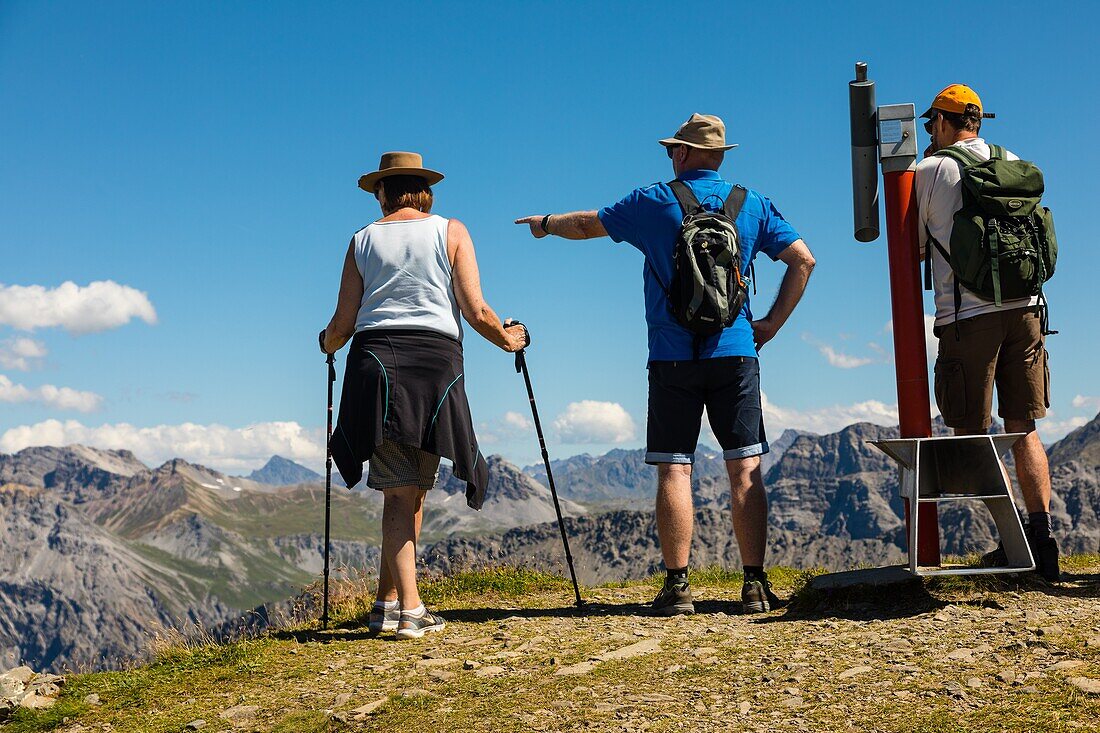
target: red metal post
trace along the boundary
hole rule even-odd
[[[918,234],[918,214],[915,196],[914,170],[884,171],[884,186],[893,324],[893,336],[901,436],[907,438],[930,437],[932,433],[929,392]],[[940,565],[938,516],[935,504],[920,505],[918,547],[918,563],[923,566]],[[906,522],[908,527],[910,509],[906,501]]]

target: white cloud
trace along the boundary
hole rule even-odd
[[[897,404],[893,405],[874,400],[870,400],[847,405],[837,405],[811,410],[799,410],[782,407],[771,402],[763,391],[761,397],[764,417],[769,433],[778,436],[786,429],[790,428],[824,434],[837,431],[856,422],[869,422],[887,426],[895,426],[899,422]]]
[[[49,353],[42,342],[26,337],[9,338],[0,343],[0,368],[22,371],[29,371],[37,367],[39,362]]]
[[[831,346],[817,340],[809,333],[802,334],[802,340],[814,346],[827,360],[830,365],[837,368],[848,369],[864,366],[876,362],[874,358],[855,356],[838,351]],[[842,340],[846,340],[846,336],[841,335]]]
[[[1037,421],[1037,430],[1043,438],[1049,441],[1059,440],[1072,431],[1085,425],[1089,422],[1089,418],[1085,417],[1071,417],[1063,420],[1051,419],[1046,419]]]
[[[529,432],[534,429],[534,424],[531,418],[517,412],[509,411],[504,413],[502,420],[504,425],[516,431],[523,432]]]
[[[873,359],[865,357],[857,357],[837,351],[830,346],[825,344],[818,344],[817,349],[827,358],[829,365],[843,369],[849,369],[867,365],[872,363]]]
[[[313,467],[323,466],[325,457],[324,434],[322,430],[308,430],[295,422],[278,422],[258,423],[242,428],[232,428],[218,424],[203,425],[191,423],[138,427],[125,423],[86,426],[75,420],[62,421],[51,419],[36,424],[12,428],[0,435],[0,452],[11,453],[30,446],[47,445],[63,446],[75,443],[106,449],[129,449],[148,464],[155,465],[176,457],[229,473],[246,472],[259,467],[275,453]]]
[[[635,426],[633,420],[624,408],[618,403],[585,400],[569,404],[564,412],[553,423],[563,443],[584,444],[622,443],[633,439],[635,435]]]
[[[1078,394],[1072,399],[1072,407],[1076,409],[1083,409],[1100,410],[1100,397],[1093,396],[1089,396]]]
[[[96,393],[76,390],[66,387],[59,387],[48,384],[33,388],[14,383],[6,375],[0,375],[0,402],[13,403],[40,403],[59,410],[71,410],[81,412],[93,412],[101,406],[103,398]]]
[[[476,432],[479,442],[484,446],[489,446],[491,450],[499,450],[501,446],[512,444],[518,438],[525,437],[534,430],[533,420],[519,412],[508,411],[499,417],[490,421],[477,423]]]
[[[111,281],[95,281],[83,287],[69,281],[51,289],[39,285],[21,286],[0,284],[0,324],[27,331],[43,328],[62,328],[73,334],[93,333],[120,327],[136,317],[151,325],[157,323],[157,314],[146,293]]]

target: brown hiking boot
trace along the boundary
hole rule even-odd
[[[742,608],[744,614],[750,614],[766,612],[782,607],[783,603],[771,590],[767,580],[754,580],[746,580],[742,588]]]
[[[664,616],[683,615],[694,614],[693,597],[689,585],[686,581],[670,585],[666,583],[651,604],[652,614]]]

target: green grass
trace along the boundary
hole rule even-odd
[[[1091,570],[1094,571],[1100,564],[1100,554],[1082,554],[1065,556],[1060,558],[1060,566],[1063,572],[1076,574]]]
[[[335,723],[325,714],[319,711],[295,711],[288,714],[280,720],[269,730],[273,733],[327,733],[344,729],[342,725]]]
[[[227,685],[238,686],[259,678],[278,654],[278,643],[266,637],[224,644],[207,641],[196,643],[184,641],[178,634],[163,638],[151,664],[127,670],[73,675],[69,676],[57,703],[49,709],[39,711],[19,710],[9,722],[0,725],[2,733],[44,733],[61,727],[65,720],[90,716],[95,719],[142,720],[139,727],[126,730],[157,731],[179,731],[184,724],[197,717],[212,718],[227,705],[220,703],[213,707],[210,700],[202,701],[198,710],[176,710],[172,714],[146,718],[145,711],[171,708],[186,696],[200,698]],[[83,701],[90,694],[97,694],[103,702],[94,707]],[[327,731],[328,727],[309,726],[284,730]]]
[[[429,577],[421,586],[421,595],[429,604],[449,604],[465,597],[480,599],[490,598],[518,598],[535,593],[573,588],[570,581],[563,577],[524,568],[510,567],[496,567],[460,572],[453,575]]]

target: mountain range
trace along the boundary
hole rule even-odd
[[[324,486],[318,475],[278,456],[248,478],[230,476],[177,459],[151,469],[129,452],[70,446],[30,448],[0,458],[0,670],[24,661],[39,669],[111,667],[142,652],[146,638],[162,625],[222,627],[251,609],[287,600],[321,572]],[[897,436],[897,430],[861,423],[827,436],[788,432],[775,441],[766,480],[770,500],[769,563],[836,568],[898,562],[904,557],[904,524],[894,464],[866,441]],[[524,470],[492,455],[487,500],[481,513],[466,508],[463,484],[442,467],[436,491],[426,504],[421,543],[424,564],[437,573],[474,565],[510,563],[560,570],[562,553],[551,497],[538,466]],[[552,464],[581,580],[591,582],[643,576],[660,567],[660,557],[652,511],[656,470],[644,464],[643,450],[614,450],[602,456],[576,456]],[[1100,416],[1050,448],[1056,530],[1064,552],[1095,552],[1100,534]],[[720,452],[700,449],[695,467],[696,520],[693,564],[740,565],[728,513],[728,484]],[[378,491],[333,489],[333,567],[375,572],[382,504]],[[943,550],[952,553],[989,548],[995,542],[991,520],[973,506],[944,505],[941,517]],[[284,478],[301,483],[273,485]]]
[[[862,564],[894,564],[905,560],[904,508],[898,494],[897,469],[890,459],[867,442],[898,437],[898,429],[869,424],[856,424],[830,435],[798,434],[777,457],[765,477],[770,505],[768,563],[840,569]],[[644,576],[661,568],[653,511],[630,507],[651,506],[655,489],[654,471],[642,469],[644,451],[614,451],[602,457],[582,456],[552,465],[561,494],[595,496],[604,503],[611,496],[619,508],[566,521],[579,577],[589,583]],[[1097,552],[1100,531],[1100,416],[1049,448],[1053,489],[1051,512],[1063,553]],[[427,550],[428,565],[441,573],[484,564],[516,564],[551,570],[562,569],[563,553],[555,526],[518,527],[494,536],[447,538]],[[741,565],[730,522],[728,488],[719,456],[710,452],[697,455],[694,480],[696,510],[692,562],[697,566],[715,563],[735,568]],[[986,510],[977,502],[949,503],[940,506],[941,552],[956,555],[989,550],[996,544],[996,530]],[[599,493],[602,482],[614,488]],[[941,422],[935,432],[945,433]]]
[[[251,609],[291,597],[316,578],[322,569],[324,485],[317,481],[280,486],[227,475],[177,459],[151,469],[129,452],[101,450],[78,446],[29,448],[12,455],[0,455],[0,670],[24,661],[39,669],[60,669],[68,666],[109,667],[142,651],[143,640],[160,625],[222,627]],[[467,508],[461,484],[442,471],[440,496],[427,504],[421,539],[427,543],[466,532],[497,533],[519,525],[550,522],[555,516],[548,490],[496,456],[489,459],[493,492],[480,514]],[[382,504],[380,493],[334,488],[332,495],[332,567],[377,571]],[[284,476],[301,477],[309,469],[288,467],[275,460],[274,467]],[[563,508],[570,517],[584,514],[585,508],[568,501]],[[261,479],[275,475],[260,469]]]

